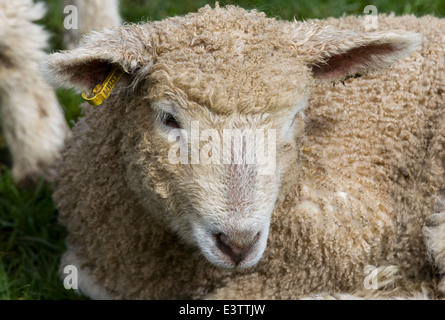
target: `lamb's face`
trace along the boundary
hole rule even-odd
[[[281,52],[273,49],[274,44],[266,41],[252,41],[247,34],[229,33],[219,35],[223,50],[206,50],[202,48],[203,40],[194,45],[185,43],[179,47],[174,43],[159,45],[156,60],[144,81],[137,89],[136,95],[145,97],[128,108],[133,122],[124,124],[125,128],[137,128],[137,134],[132,133],[131,137],[139,137],[138,147],[128,159],[137,159],[137,163],[128,164],[128,168],[132,171],[129,181],[138,181],[137,175],[145,177],[143,183],[133,188],[145,203],[147,209],[153,208],[153,202],[162,203],[161,209],[153,210],[158,217],[165,219],[172,230],[188,243],[197,246],[208,260],[217,266],[231,268],[245,268],[257,263],[265,250],[269,229],[270,219],[279,193],[281,176],[290,164],[286,159],[288,154],[298,157],[295,148],[303,129],[302,112],[306,105],[312,81],[311,69],[293,56],[291,50]]]
[[[311,88],[317,79],[335,81],[386,67],[418,48],[420,40],[417,34],[377,33],[358,34],[348,31],[339,31],[312,23],[285,22],[266,18],[264,14],[233,7],[213,9],[207,6],[197,13],[142,25],[130,25],[89,35],[76,50],[52,55],[46,66],[48,78],[66,87],[73,87],[90,93],[96,85],[102,83],[113,66],[122,68],[126,73],[110,101],[117,108],[130,97],[121,126],[123,133],[121,152],[127,169],[126,178],[128,185],[138,196],[148,212],[157,217],[185,241],[198,247],[209,261],[220,267],[249,267],[258,262],[266,246],[270,220],[281,185],[280,180],[288,168],[298,170],[294,161],[298,156],[298,141],[303,131],[303,121],[299,114],[304,108]],[[233,145],[226,136],[235,136]]]
[[[291,96],[296,98],[290,103],[276,106],[275,111],[269,113],[255,112],[255,110],[242,111],[237,107],[247,102],[241,98],[235,99],[222,106],[201,104],[191,99],[192,93],[173,79],[184,73],[171,71],[179,68],[171,68],[167,75],[165,66],[155,65],[151,74],[139,90],[148,93],[142,101],[130,107],[125,128],[136,128],[127,136],[138,140],[134,153],[128,156],[129,181],[142,181],[133,188],[148,209],[164,222],[187,243],[197,246],[206,258],[216,266],[230,268],[245,268],[255,265],[261,257],[266,247],[271,217],[280,188],[282,175],[292,162],[287,158],[296,158],[298,138],[303,132],[302,111],[307,102],[307,93],[303,88]],[[159,204],[162,209],[152,210],[154,202]],[[233,84],[234,79],[227,79],[226,85]],[[243,90],[244,82],[239,82],[238,87]],[[190,70],[187,77],[196,78]],[[223,107],[233,111],[220,112]],[[271,95],[273,101],[282,101]],[[269,98],[256,96],[257,100]]]

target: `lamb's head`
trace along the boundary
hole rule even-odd
[[[319,80],[342,80],[348,77],[380,69],[413,51],[420,42],[416,34],[373,33],[361,35],[346,31],[340,32],[306,23],[279,22],[254,11],[248,12],[236,7],[210,9],[206,7],[197,13],[141,25],[128,25],[88,36],[78,49],[53,55],[46,65],[47,72],[59,84],[89,92],[104,80],[113,65],[122,68],[126,73],[117,90],[101,108],[121,107],[126,109],[121,124],[123,135],[121,150],[125,165],[128,185],[138,196],[142,204],[185,241],[198,247],[210,262],[220,267],[243,268],[255,265],[261,257],[266,247],[270,221],[286,172],[299,169],[297,160],[304,129],[303,112],[313,85]]]

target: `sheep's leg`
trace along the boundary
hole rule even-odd
[[[327,290],[323,292],[310,293],[301,297],[300,293],[301,287],[295,286],[295,295],[286,295],[286,298],[309,300],[358,300],[381,299],[390,300],[405,299],[424,300],[434,298],[434,295],[428,283],[414,283],[404,276],[403,272],[398,266],[391,265],[381,266],[364,275],[362,283],[357,284],[356,289],[346,292]],[[218,289],[207,295],[204,299],[216,300],[247,299],[283,299],[282,292],[271,283],[272,287],[264,287],[259,290],[257,286],[255,291],[248,287],[249,283],[248,276],[245,282],[236,281]]]
[[[441,277],[441,280],[437,288],[439,292],[442,296],[445,296],[445,194],[442,194],[436,198],[435,213],[428,219],[424,229],[424,233],[426,240],[427,248],[430,259],[437,269],[437,271]]]
[[[432,290],[423,283],[416,284],[409,282],[403,275],[399,267],[391,265],[386,266],[382,266],[375,269],[369,274],[364,277],[363,284],[351,292],[329,292],[311,295],[303,298],[303,300],[366,300],[370,299],[399,300],[424,300],[432,298],[433,296]]]

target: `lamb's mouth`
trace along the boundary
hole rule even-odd
[[[206,232],[198,236],[199,241],[197,241],[199,248],[208,261],[219,268],[230,269],[244,269],[256,265],[261,258],[267,245],[268,227],[267,229],[254,233],[249,237],[243,238],[243,241],[229,236],[222,232]]]

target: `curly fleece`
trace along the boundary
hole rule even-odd
[[[46,67],[58,84],[89,90],[98,79],[81,77],[84,71],[96,67],[97,60],[119,63],[134,78],[126,77],[103,107],[83,106],[84,116],[76,125],[58,168],[58,180],[54,199],[60,211],[60,220],[69,229],[68,248],[61,265],[75,261],[106,293],[100,294],[85,287],[84,293],[94,298],[149,299],[219,298],[230,299],[293,299],[311,295],[318,299],[324,293],[355,293],[364,297],[385,296],[387,291],[362,291],[366,265],[398,269],[393,294],[419,293],[424,286],[433,290],[435,281],[422,231],[425,222],[434,211],[434,197],[444,186],[444,99],[445,57],[443,53],[445,22],[434,17],[394,16],[379,15],[379,31],[403,29],[421,33],[423,37],[422,49],[384,71],[345,81],[345,86],[313,80],[298,81],[318,72],[328,60],[319,52],[339,50],[353,35],[353,31],[364,32],[362,18],[352,17],[295,23],[268,19],[263,14],[234,7],[212,9],[206,6],[197,13],[142,25],[128,25],[115,30],[92,34],[78,50],[54,55]],[[291,163],[282,178],[280,192],[272,215],[267,248],[259,263],[250,269],[237,271],[219,269],[209,264],[195,247],[186,244],[166,226],[166,218],[158,215],[174,207],[169,198],[180,176],[166,179],[167,163],[155,168],[144,168],[146,157],[160,157],[166,146],[153,142],[144,132],[153,132],[153,121],[149,118],[147,102],[168,94],[177,101],[195,101],[198,115],[201,105],[218,115],[235,114],[278,113],[312,90],[304,122],[304,136],[279,152],[284,161]],[[342,41],[334,41],[328,36],[334,31],[328,24],[344,30]],[[293,58],[312,62],[313,69],[291,64]],[[130,42],[128,46],[119,40],[121,35]],[[325,70],[326,80],[336,77]],[[365,33],[363,39],[375,37],[373,33]],[[380,60],[379,65],[388,66],[388,61]]]

